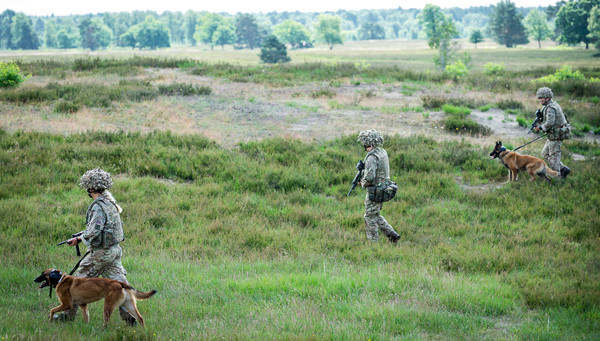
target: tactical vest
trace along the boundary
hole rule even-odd
[[[367,159],[371,156],[375,157],[377,161],[377,167],[375,177],[372,182],[373,185],[383,184],[390,179],[389,161],[387,153],[383,148],[377,147],[369,152],[365,158],[365,164]]]
[[[553,125],[546,130],[547,138],[552,141],[555,140],[560,140],[569,139],[571,136],[571,130],[567,120],[559,104],[555,101],[551,100],[549,104],[544,107],[543,112],[543,122],[547,122],[547,112],[549,108],[553,108],[555,111],[555,120]]]
[[[99,205],[106,217],[106,221],[103,229],[100,235],[101,239],[99,243],[94,243],[94,247],[105,248],[109,248],[120,243],[124,240],[124,234],[121,221],[120,216],[114,204],[110,202],[105,196],[99,196],[89,207],[86,214],[86,225],[90,223],[92,211],[95,205]]]

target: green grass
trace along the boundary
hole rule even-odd
[[[303,143],[295,140],[275,139],[240,144],[238,149],[225,149],[200,136],[176,136],[167,132],[139,134],[93,132],[65,136],[40,133],[6,133],[0,129],[0,263],[5,271],[0,287],[0,303],[12,311],[0,321],[0,336],[11,338],[107,339],[374,339],[593,339],[600,332],[599,217],[600,197],[596,194],[600,179],[598,158],[577,162],[564,158],[573,171],[566,182],[532,183],[525,179],[488,191],[464,191],[456,180],[458,174],[465,182],[505,182],[505,168],[489,157],[489,146],[481,147],[464,142],[437,142],[432,138],[386,136],[385,147],[389,154],[393,178],[400,186],[396,199],[384,205],[383,214],[403,237],[397,246],[382,239],[376,244],[367,243],[363,229],[363,191],[346,197],[356,161],[365,155],[354,135],[323,143]],[[85,326],[80,317],[74,324],[54,325],[46,322],[47,312],[58,302],[31,282],[43,269],[53,267],[68,271],[77,260],[71,248],[54,244],[82,228],[84,212],[90,201],[77,185],[80,174],[97,165],[112,173],[116,181],[112,192],[123,208],[126,241],[122,244],[129,281],[139,290],[158,289],[157,296],[138,305],[147,322],[146,329],[125,327],[115,316],[107,330],[101,328],[101,304],[91,304],[91,323]],[[598,154],[598,144],[567,142],[565,149]],[[542,203],[560,198],[560,208]]]

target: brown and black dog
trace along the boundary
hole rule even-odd
[[[104,327],[106,327],[115,308],[123,305],[132,316],[144,327],[144,321],[137,308],[136,303],[136,299],[147,299],[153,296],[157,291],[141,292],[135,289],[129,284],[115,280],[104,278],[86,278],[70,276],[57,269],[46,269],[34,281],[41,284],[39,289],[49,286],[55,287],[58,298],[61,304],[51,310],[49,317],[51,322],[55,313],[71,309],[75,305],[79,305],[82,310],[84,321],[87,323],[89,319],[87,304],[98,301],[104,298]]]
[[[490,154],[493,159],[498,157],[504,166],[509,169],[509,180],[516,181],[518,172],[521,171],[527,171],[530,175],[532,181],[536,179],[535,175],[545,179],[549,182],[552,180],[547,176],[556,177],[559,173],[548,167],[547,163],[543,160],[534,156],[522,155],[507,149],[503,146],[501,141],[497,141],[493,150]]]

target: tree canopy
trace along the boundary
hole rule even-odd
[[[273,33],[281,42],[290,44],[293,48],[294,47],[298,48],[310,43],[311,39],[311,35],[309,30],[301,24],[293,20],[289,19],[274,27]]]
[[[343,42],[341,35],[341,19],[339,16],[325,15],[318,15],[315,27],[317,35],[317,39],[325,43],[332,49],[335,44],[342,44]]]
[[[424,7],[422,12],[419,16],[419,21],[425,28],[425,32],[430,48],[439,50],[439,55],[435,60],[442,70],[445,70],[447,64],[452,51],[452,47],[450,43],[451,39],[455,37],[458,33],[454,24],[454,23],[450,17],[443,13],[440,7],[429,4]]]
[[[510,0],[503,0],[497,4],[490,16],[490,30],[493,37],[499,44],[503,44],[509,48],[519,44],[526,44],[529,42],[522,22],[522,16],[518,14],[514,3],[510,2]]]
[[[588,37],[589,32],[588,27],[588,20],[593,7],[600,5],[600,0],[578,0],[576,1],[570,1],[560,8],[557,14],[556,21],[556,29],[559,34],[558,38],[560,42],[566,43],[571,45],[583,42],[588,50],[590,41]]]

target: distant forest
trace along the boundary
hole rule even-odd
[[[61,16],[29,16],[10,10],[0,13],[0,49],[85,48],[93,50],[111,47],[154,48],[174,46],[194,46],[207,43],[210,47],[231,45],[237,48],[257,48],[265,38],[273,34],[293,48],[311,47],[317,39],[319,17],[335,18],[339,23],[341,41],[385,39],[401,39],[414,40],[427,38],[418,17],[421,9],[392,9],[303,13],[299,12],[274,12],[254,14],[237,14],[198,12],[194,11],[157,13],[153,11],[140,11]],[[478,29],[483,37],[490,37],[489,20],[495,6],[456,8],[443,9],[444,13],[453,19],[458,35],[454,38],[467,38]],[[538,12],[544,13],[549,27],[553,29],[558,7],[537,7]],[[516,8],[518,16],[522,19],[534,8]]]

